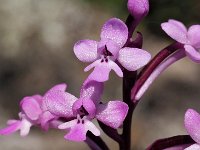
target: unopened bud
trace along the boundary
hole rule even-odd
[[[135,19],[140,20],[148,14],[149,10],[149,0],[128,0],[128,5],[127,3],[128,9],[130,13]]]

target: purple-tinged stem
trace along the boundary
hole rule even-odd
[[[136,78],[137,74],[137,71],[135,71],[131,72],[125,69],[123,69],[123,100],[129,107],[128,113],[123,123],[123,131],[121,137],[123,141],[119,143],[120,149],[121,150],[130,150],[131,148],[131,132],[132,116],[134,108],[134,106],[132,102],[131,101],[131,90],[135,83]],[[141,33],[138,33],[138,35],[135,41],[134,42],[136,43],[133,43],[132,38],[133,33],[135,29],[139,22],[134,19],[131,15],[129,15],[126,21],[126,24],[128,28],[128,39],[124,47],[128,46],[129,47],[135,46],[138,45],[141,47],[142,47],[143,38]]]
[[[109,150],[109,149],[107,145],[102,139],[100,136],[96,136],[94,135],[90,132],[87,133],[87,138],[88,140],[86,142],[91,149],[93,150]],[[92,149],[93,148],[99,148],[97,149]]]
[[[131,132],[132,116],[134,108],[134,106],[131,100],[131,90],[133,86],[135,83],[137,72],[130,72],[126,70],[124,70],[123,73],[124,77],[123,78],[123,100],[127,105],[128,103],[129,108],[128,113],[124,121],[123,126],[123,132],[121,136],[123,140],[123,143],[120,144],[120,150],[130,150],[131,148]]]
[[[150,146],[145,150],[161,150],[174,147],[177,146],[186,145],[190,145],[195,143],[195,141],[188,135],[180,135],[172,137],[161,139],[160,139],[156,141]]]
[[[97,144],[97,143],[88,137],[87,137],[85,141],[86,144],[87,142],[87,144],[90,148],[92,150],[102,150]]]
[[[180,49],[184,46],[182,44],[175,42],[177,43],[174,43],[168,46],[159,52],[146,66],[140,73],[136,82],[134,86],[131,91],[131,98],[132,102],[136,104],[138,101],[139,100],[135,100],[135,97],[138,91],[145,82],[149,77],[151,74],[163,61],[164,60],[170,55],[179,49]]]
[[[119,135],[117,130],[110,127],[106,125],[99,121],[98,120],[99,125],[104,132],[105,133],[111,138],[120,144],[121,143],[123,143],[123,140],[120,135]]]
[[[185,57],[186,55],[184,50],[182,49],[180,50],[179,50],[174,53],[164,60],[152,73],[141,87],[138,91],[135,97],[135,99],[136,101],[140,99],[141,97],[149,87],[156,78],[171,65],[177,61]]]

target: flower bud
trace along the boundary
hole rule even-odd
[[[127,3],[128,9],[130,13],[136,20],[140,20],[148,14],[149,10],[149,0],[128,0],[128,5]]]

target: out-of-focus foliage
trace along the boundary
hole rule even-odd
[[[126,1],[124,0],[84,0],[87,2],[91,3],[105,11],[109,11],[109,13],[112,13],[118,16],[119,17],[124,17],[126,16],[128,11],[127,10]]]

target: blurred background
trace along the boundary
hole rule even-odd
[[[68,91],[72,93],[78,97],[81,84],[89,73],[84,73],[83,70],[86,64],[79,62],[73,53],[73,46],[75,42],[81,39],[99,39],[100,30],[105,21],[112,17],[117,17],[125,20],[128,13],[126,9],[126,1],[122,0],[19,0],[0,0],[0,115],[0,128],[5,127],[6,121],[11,118],[16,118],[19,111],[19,101],[25,96],[36,94],[43,94],[51,87],[56,84],[64,82],[68,83]],[[199,81],[200,67],[186,58],[169,68],[151,87],[142,99],[133,116],[132,141],[132,149],[137,150],[142,150],[157,139],[186,133],[183,124],[184,113],[189,108],[193,108],[200,112],[200,79]],[[199,0],[164,0],[160,1],[156,0],[150,0],[150,13],[137,29],[143,33],[144,37],[144,46],[143,48],[151,52],[153,56],[160,50],[172,42],[164,33],[160,28],[160,24],[170,18],[178,19],[188,25],[200,23],[200,5]],[[76,143],[65,141],[63,137],[64,132],[55,130],[44,132],[34,127],[26,138],[21,138],[18,133],[5,137],[0,136],[0,149],[5,150],[58,150],[75,149],[86,150],[89,148],[83,143]],[[104,100],[118,99],[122,97],[121,88],[121,80],[113,73],[111,79],[106,84],[106,90],[103,96]],[[118,148],[117,144],[104,135],[102,136],[113,150]]]

